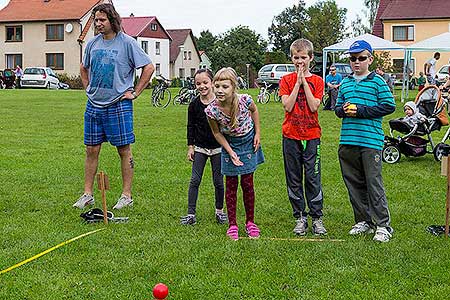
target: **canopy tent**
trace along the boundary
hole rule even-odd
[[[404,68],[403,72],[403,76],[407,80],[403,80],[402,93],[402,102],[406,96],[407,97],[409,92],[408,87],[409,87],[408,83],[409,75],[408,69],[408,65],[411,60],[412,53],[413,51],[432,52],[450,52],[450,32],[446,32],[436,36],[426,39],[410,45],[405,48]]]
[[[347,51],[354,42],[358,40],[363,40],[369,43],[373,50],[400,50],[404,51],[405,47],[401,45],[395,43],[367,33],[356,37],[349,38],[342,41],[333,45],[323,48],[323,78],[325,79],[326,70],[327,62],[327,54],[333,52],[340,52]]]

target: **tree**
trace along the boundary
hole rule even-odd
[[[273,19],[271,26],[268,29],[269,42],[273,45],[275,51],[281,51],[285,53],[290,57],[289,48],[293,41],[304,36],[305,23],[306,19],[305,3],[303,0],[299,0],[298,4],[287,8]]]
[[[305,23],[305,35],[313,44],[315,50],[320,51],[326,47],[342,40],[347,37],[345,24],[347,9],[345,8],[339,8],[334,0],[327,0],[325,1],[320,1],[306,9],[307,19]]]
[[[265,59],[264,64],[280,64],[289,63],[290,61],[289,57],[283,52],[281,51],[273,51],[271,52],[266,52],[265,55]]]
[[[370,31],[372,30],[376,16],[377,13],[380,0],[364,0],[364,5],[366,6],[367,10],[365,13],[366,15],[367,18],[368,16],[369,27],[368,27]]]
[[[357,36],[370,32],[370,28],[369,28],[364,24],[363,23],[361,18],[358,14],[356,17],[356,20],[354,20],[351,22],[352,32],[352,36],[356,37]]]
[[[208,53],[212,50],[214,49],[217,38],[208,30],[207,30],[205,31],[200,32],[200,37],[195,39],[197,40],[196,41],[198,49],[204,51]]]
[[[223,67],[233,67],[239,74],[246,75],[246,64],[250,64],[253,70],[257,70],[264,65],[265,54],[267,46],[267,42],[259,34],[245,26],[238,26],[231,29],[220,36],[217,39],[214,50],[209,52],[213,66],[213,70],[216,71]]]

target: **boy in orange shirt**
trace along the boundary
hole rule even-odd
[[[307,216],[310,215],[312,219],[312,233],[316,235],[323,235],[327,233],[322,220],[323,196],[321,182],[320,147],[321,128],[318,121],[318,110],[323,95],[324,83],[321,77],[310,73],[309,69],[313,56],[313,44],[307,39],[298,39],[292,43],[290,48],[291,58],[297,71],[282,77],[279,84],[282,102],[285,113],[285,118],[282,125],[283,143],[283,154],[288,195],[293,209],[293,215],[296,219],[296,225],[293,232],[298,235],[306,235],[308,224]],[[306,213],[305,197],[309,211]]]

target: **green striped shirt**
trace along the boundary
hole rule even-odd
[[[373,72],[358,82],[354,77],[350,76],[344,79],[340,87],[336,106],[341,106],[346,102],[353,104],[366,106],[375,108],[380,105],[390,105],[395,107],[395,102],[388,86],[382,77]],[[382,129],[382,117],[374,118],[344,117],[342,123],[340,139],[340,144],[361,146],[381,150],[383,149],[384,141],[384,133]]]

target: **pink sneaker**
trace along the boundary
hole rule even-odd
[[[253,238],[256,239],[260,237],[260,231],[256,224],[255,224],[252,222],[248,222],[246,225],[246,231],[248,235],[249,238]]]
[[[236,241],[239,239],[238,232],[238,227],[236,225],[232,225],[232,227],[231,225],[227,231],[227,236],[233,240]]]

